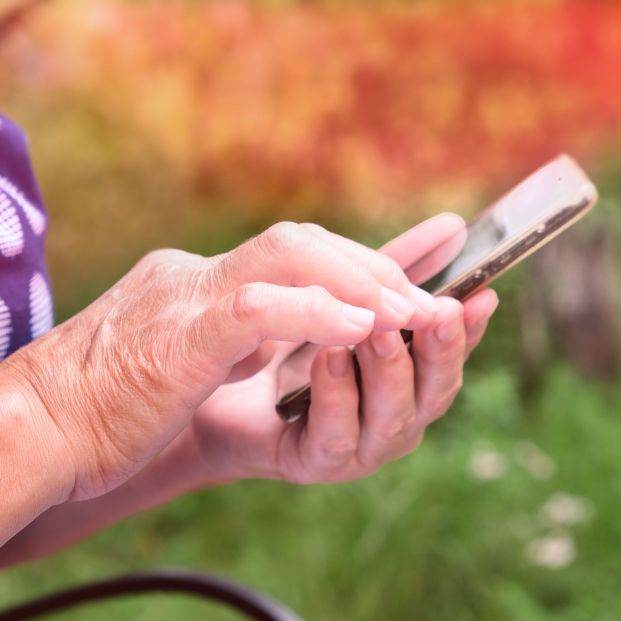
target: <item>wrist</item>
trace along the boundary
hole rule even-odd
[[[21,373],[17,372],[9,359],[0,365],[0,457],[2,464],[0,482],[0,496],[3,500],[3,514],[0,523],[0,545],[40,514],[55,505],[66,501],[70,496],[74,482],[74,469],[60,431],[54,424],[33,388]]]

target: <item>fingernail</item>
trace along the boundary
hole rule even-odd
[[[343,304],[343,315],[346,320],[357,327],[367,327],[373,324],[375,318],[375,314],[372,310],[347,304]]]
[[[441,322],[434,332],[438,340],[442,342],[449,342],[456,338],[463,323],[461,317],[451,314],[449,318]]]
[[[333,377],[343,377],[348,369],[350,352],[345,348],[332,348],[328,350],[327,358],[328,370]]]
[[[407,299],[395,291],[385,287],[381,287],[382,296],[384,303],[388,306],[395,312],[402,315],[411,316],[415,311],[413,304]]]
[[[402,342],[400,335],[396,332],[376,332],[371,335],[370,339],[371,345],[376,355],[381,358],[387,358],[397,353],[401,341]]]
[[[437,311],[439,307],[437,300],[428,292],[412,284],[410,286],[410,298],[415,305],[424,312],[433,313]]]

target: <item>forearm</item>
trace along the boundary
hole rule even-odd
[[[28,391],[21,379],[11,373],[10,367],[5,361],[0,368],[0,547],[46,510],[67,498],[71,491],[71,465],[64,451],[64,443],[60,434],[45,412],[36,407],[36,401],[27,398]]]
[[[45,556],[70,546],[98,531],[129,516],[165,503],[185,493],[201,487],[208,487],[230,482],[206,476],[196,466],[200,463],[192,437],[187,433],[182,433],[178,438],[155,458],[140,472],[117,489],[97,498],[78,502],[70,502],[52,507],[9,541],[0,550],[0,567],[10,566]]]

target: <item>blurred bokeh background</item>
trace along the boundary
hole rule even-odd
[[[279,219],[311,220],[375,246],[435,212],[450,210],[468,216],[560,150],[574,154],[594,178],[602,193],[599,207],[582,224],[497,283],[502,302],[484,343],[469,362],[464,390],[450,413],[430,430],[420,451],[367,480],[341,486],[303,488],[256,481],[198,493],[114,527],[64,554],[4,573],[0,578],[0,602],[7,604],[58,586],[133,568],[178,565],[210,569],[266,591],[314,621],[434,620],[439,621],[614,621],[621,615],[621,388],[619,372],[619,258],[614,251],[621,239],[621,6],[616,1],[576,0],[366,0],[181,1],[49,0],[32,4],[0,38],[0,108],[27,129],[38,174],[51,216],[48,250],[59,321],[78,311],[106,289],[149,249],[169,245],[210,255],[227,249]],[[178,599],[133,599],[57,618],[142,620],[187,619],[234,620],[234,615]],[[0,16],[22,2],[1,0]]]

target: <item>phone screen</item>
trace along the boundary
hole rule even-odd
[[[453,240],[444,243],[461,244],[461,250],[452,253],[456,257],[438,273],[420,286],[433,293],[444,291],[453,283],[481,267],[489,259],[515,243],[515,239],[520,239],[532,232],[534,242],[538,234],[547,238],[552,234],[551,225],[555,222],[558,227],[564,223],[554,217],[564,213],[570,218],[570,209],[582,207],[585,201],[594,202],[596,194],[595,188],[577,165],[567,156],[561,156],[532,175],[469,223],[460,241]],[[405,270],[411,280],[425,270],[425,264],[432,259],[427,256]],[[434,254],[442,250],[435,249]]]

